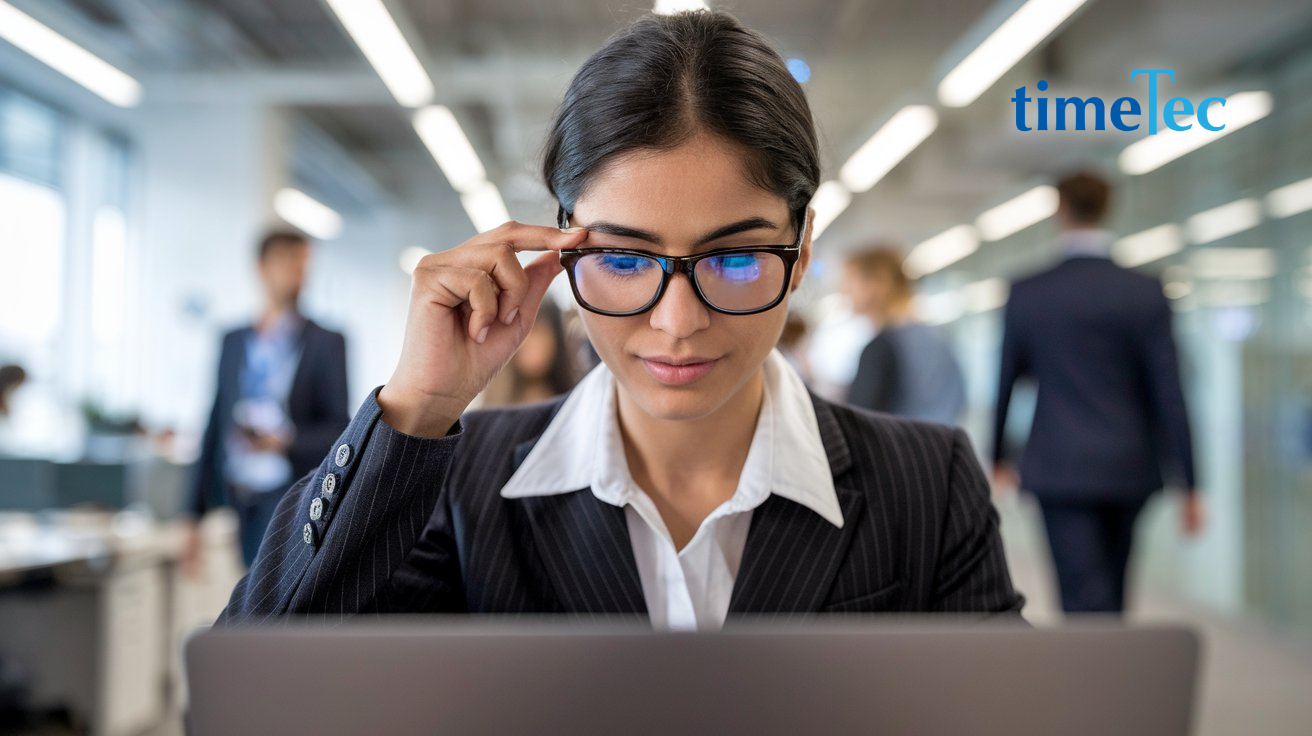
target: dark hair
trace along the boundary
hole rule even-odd
[[[559,203],[562,228],[593,176],[619,154],[639,149],[670,150],[704,130],[743,149],[747,171],[755,184],[784,198],[798,222],[819,184],[820,170],[817,136],[805,93],[765,38],[722,12],[695,11],[668,15],[646,15],[612,37],[577,71],[557,112],[547,140],[542,172],[547,186]]]
[[[873,278],[883,274],[889,279],[895,293],[901,298],[909,298],[913,292],[913,281],[904,270],[904,257],[900,249],[890,245],[878,244],[850,255],[846,259],[846,264],[858,271],[864,278]]]
[[[1108,208],[1111,190],[1109,183],[1101,176],[1088,172],[1076,172],[1062,178],[1056,185],[1060,202],[1065,208],[1073,224],[1094,225],[1102,221]]]
[[[306,235],[298,231],[290,229],[280,229],[267,232],[261,239],[258,246],[258,260],[262,262],[276,249],[309,244],[310,240]]]

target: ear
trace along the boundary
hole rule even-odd
[[[805,233],[801,245],[801,252],[793,270],[790,288],[790,293],[799,288],[811,262],[812,252],[812,236],[815,213],[813,207],[808,207],[805,222]]]

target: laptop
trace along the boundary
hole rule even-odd
[[[213,734],[710,734],[968,734],[975,736],[1031,734],[1184,736],[1191,728],[1199,653],[1198,636],[1184,627],[1087,624],[1035,630],[1009,625],[811,623],[787,626],[737,623],[718,633],[669,633],[636,626],[490,622],[464,619],[372,621],[333,626],[285,625],[270,628],[210,630],[191,637],[185,652],[190,699],[189,732],[201,736]]]

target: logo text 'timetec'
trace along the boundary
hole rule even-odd
[[[1144,114],[1138,100],[1128,96],[1117,99],[1109,107],[1101,97],[1092,96],[1087,98],[1073,97],[1056,97],[1053,113],[1053,130],[1067,130],[1067,111],[1074,109],[1074,130],[1081,131],[1086,130],[1087,116],[1092,109],[1094,130],[1105,130],[1108,116],[1115,128],[1122,131],[1135,131],[1141,126],[1133,120]],[[1179,119],[1194,116],[1198,125],[1209,131],[1221,131],[1226,125],[1213,125],[1208,116],[1210,105],[1217,102],[1223,107],[1227,101],[1221,97],[1208,97],[1196,105],[1184,97],[1173,97],[1161,107],[1161,119],[1170,130],[1181,131],[1190,129],[1194,123],[1182,124]],[[1026,97],[1026,86],[1020,86],[1011,100],[1014,105],[1016,126],[1019,131],[1049,130],[1049,97]],[[1131,70],[1131,83],[1140,75],[1145,75],[1148,83],[1147,121],[1149,135],[1156,135],[1158,130],[1157,76],[1166,75],[1174,84],[1176,71],[1168,69]],[[1027,125],[1027,109],[1032,101],[1036,103],[1037,122],[1033,128]],[[1041,92],[1046,91],[1050,85],[1041,79],[1035,86]]]

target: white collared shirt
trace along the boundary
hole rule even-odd
[[[568,493],[588,487],[597,499],[625,509],[628,529],[649,615],[655,629],[717,629],[724,623],[746,544],[752,514],[772,493],[799,503],[841,529],[843,519],[810,395],[800,377],[776,349],[764,363],[764,397],[753,438],[733,496],[708,515],[683,549],[678,551],[655,505],[630,475],[618,422],[615,377],[603,363],[589,373],[571,393],[526,458],[501,491],[502,498],[517,498]]]

